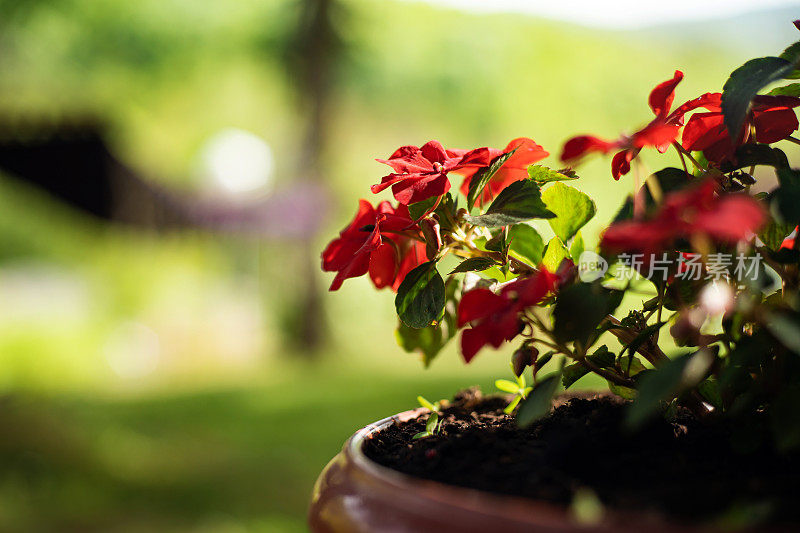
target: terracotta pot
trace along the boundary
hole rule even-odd
[[[362,444],[370,435],[398,422],[414,418],[425,410],[419,409],[401,413],[367,426],[350,437],[339,454],[325,467],[314,487],[308,516],[310,529],[313,533],[403,532],[487,532],[491,531],[551,533],[573,531],[613,532],[630,531],[646,531],[650,533],[690,532],[693,528],[666,523],[646,515],[607,512],[601,523],[589,528],[577,525],[571,517],[566,507],[529,499],[511,497],[483,492],[412,477],[380,465],[367,458],[362,451]]]

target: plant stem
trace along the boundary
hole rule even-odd
[[[703,167],[700,163],[695,160],[691,154],[687,151],[677,142],[672,142],[673,145],[680,154],[682,154],[688,158],[696,168],[700,170],[707,171],[707,168]]]
[[[597,374],[611,382],[618,385],[630,388],[634,388],[634,383],[633,381],[603,368],[599,367],[584,357],[577,359],[577,361],[592,372]]]

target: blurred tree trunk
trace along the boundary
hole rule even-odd
[[[294,33],[289,39],[285,60],[291,77],[296,87],[299,107],[304,120],[303,142],[297,167],[297,174],[300,179],[322,184],[324,178],[323,157],[328,136],[328,115],[336,71],[342,57],[343,47],[335,27],[334,18],[340,8],[336,0],[299,0],[299,17]],[[325,316],[319,275],[320,263],[320,251],[315,248],[313,238],[301,243],[303,248],[301,271],[305,292],[297,309],[295,342],[309,358],[318,354],[326,332]]]

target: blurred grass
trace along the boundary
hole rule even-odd
[[[419,393],[435,399],[463,386],[465,376],[459,374],[392,375],[346,367],[333,357],[323,364],[311,366],[281,365],[280,382],[175,393],[165,392],[123,399],[83,394],[36,395],[20,393],[6,395],[0,402],[0,429],[5,436],[0,443],[0,529],[7,531],[303,531],[305,510],[313,480],[352,431],[384,415],[415,407],[413,397]],[[479,381],[488,389],[489,383],[472,372],[467,382]]]
[[[417,394],[436,400],[474,383],[491,392],[493,379],[507,375],[507,350],[482,353],[469,367],[462,364],[453,344],[424,372],[417,356],[402,353],[394,341],[393,294],[374,291],[366,279],[348,280],[342,290],[325,296],[330,341],[320,362],[310,363],[283,342],[284,315],[301,280],[293,270],[299,251],[284,242],[259,243],[197,232],[151,234],[91,220],[4,175],[0,180],[0,417],[0,531],[304,531],[304,512],[314,478],[355,428],[413,406]],[[546,163],[555,164],[562,141],[580,132],[612,137],[650,121],[647,92],[679,67],[686,73],[675,103],[721,87],[728,73],[749,57],[743,48],[695,47],[684,34],[678,43],[636,34],[606,32],[512,15],[471,15],[420,4],[348,0],[338,22],[347,47],[334,97],[326,179],[335,213],[316,244],[319,249],[352,215],[356,197],[365,197],[384,170],[372,158],[386,156],[399,145],[437,139],[452,147],[503,146],[513,137],[530,135],[554,155]],[[278,186],[290,186],[300,133],[294,90],[281,63],[282,41],[297,12],[291,2],[133,2],[75,0],[38,4],[0,1],[0,62],[0,113],[16,119],[22,135],[29,115],[52,121],[88,112],[109,121],[114,152],[146,175],[174,188],[201,187],[194,174],[197,150],[209,136],[224,127],[242,127],[264,136],[276,154]],[[579,186],[598,200],[598,213],[583,235],[589,246],[632,188],[632,180],[612,181],[607,158],[583,165]],[[131,373],[115,363],[120,355],[141,364],[139,351],[117,353],[119,341],[148,342],[128,333],[143,330],[158,338],[152,368]],[[650,169],[661,160],[653,151],[642,155]]]

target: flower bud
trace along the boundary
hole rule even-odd
[[[534,346],[524,345],[522,347],[514,352],[512,356],[512,363],[514,374],[519,377],[524,371],[526,367],[534,365],[539,352]]]
[[[694,325],[689,317],[684,315],[679,318],[670,328],[670,333],[671,335],[679,346],[695,346],[698,344],[699,336],[699,329]]]
[[[422,219],[418,222],[426,242],[426,255],[429,260],[434,260],[442,246],[439,221],[433,216]]]
[[[683,311],[679,317],[670,329],[670,333],[673,337],[679,346],[698,346],[707,344],[713,340],[713,336],[701,334],[701,328],[705,320],[706,316],[702,309],[698,308],[693,308],[688,310]]]
[[[559,266],[556,273],[560,285],[566,285],[572,282],[578,276],[578,268],[572,260],[568,259],[563,259]]]

